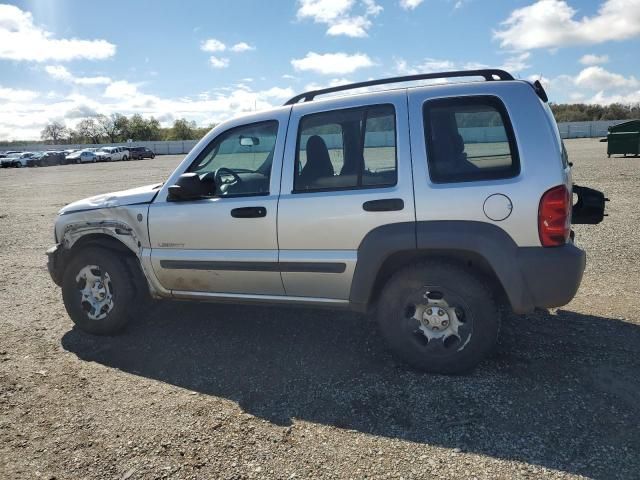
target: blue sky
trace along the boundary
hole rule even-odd
[[[34,0],[0,4],[0,139],[36,138],[47,121],[58,120],[72,127],[83,117],[116,112],[157,117],[166,125],[183,116],[202,125],[218,122],[239,113],[279,104],[295,93],[315,87],[393,75],[484,66],[503,67],[522,78],[542,77],[553,102],[640,102],[640,0],[301,0],[133,1]]]

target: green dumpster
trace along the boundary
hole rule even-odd
[[[636,156],[640,154],[640,120],[633,120],[609,127],[607,139],[607,153],[609,157],[613,154],[634,155]]]

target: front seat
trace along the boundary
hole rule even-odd
[[[302,170],[298,179],[299,184],[299,188],[309,188],[320,179],[334,176],[334,170],[325,141],[319,135],[313,135],[308,140],[306,146],[306,152],[307,160],[305,165]]]

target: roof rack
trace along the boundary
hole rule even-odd
[[[420,74],[387,78],[343,85],[310,91],[297,95],[287,101],[284,105],[292,105],[298,103],[302,100],[305,102],[313,100],[316,96],[331,93],[372,86],[406,82],[421,80],[446,78],[465,77],[482,77],[487,81],[501,80],[499,81],[514,80],[513,76],[504,70],[496,69],[480,69],[478,70],[454,71],[435,73]]]

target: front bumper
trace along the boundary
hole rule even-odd
[[[47,264],[48,270],[51,277],[55,284],[62,287],[62,246],[58,244],[46,250],[47,258],[48,256]]]
[[[533,307],[544,308],[560,307],[570,302],[578,291],[586,265],[586,253],[571,243],[570,243],[559,247],[541,248],[543,247],[519,248],[517,254],[517,260],[521,271],[524,288],[521,297],[522,302],[519,306],[513,305],[515,310],[529,310]]]

